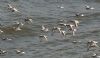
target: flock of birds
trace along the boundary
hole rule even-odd
[[[67,32],[69,32],[73,35],[71,36],[75,36],[76,31],[77,32],[79,25],[80,21],[76,20],[71,20],[67,21],[63,20],[60,20],[58,24],[56,25],[58,26],[54,26],[54,27],[50,29],[48,28],[44,25],[41,26],[41,31],[40,29],[41,33],[39,36],[40,40],[40,43],[42,40],[42,42],[46,41],[47,43],[48,39],[48,36],[45,34],[48,33],[50,30],[52,34],[52,35],[57,32],[58,33],[63,37],[66,38]],[[24,18],[24,23],[21,22],[18,22],[18,20],[12,28],[13,30],[18,31],[23,30],[20,28],[24,26],[22,25],[25,25],[25,23],[32,23],[33,22],[31,18],[26,18],[25,20]],[[88,52],[91,48],[98,47],[100,47],[96,44],[99,42],[92,40],[91,40],[87,42],[87,48]],[[20,11],[16,8],[14,7],[10,4],[8,4],[8,9],[12,11],[13,12],[19,12],[20,14]],[[25,54],[25,52],[21,49],[15,49],[16,53],[19,54]],[[86,5],[85,8],[86,10],[90,10],[95,9],[93,7]],[[0,54],[3,55],[7,53],[7,51],[2,49],[0,49]],[[85,16],[85,15],[81,13],[78,13],[74,15],[77,17],[81,16],[79,17],[84,16]],[[100,56],[99,56],[95,53],[93,53],[92,57],[95,58],[100,58]],[[8,38],[7,38],[2,39],[5,40],[12,40]],[[58,6],[58,8],[65,8],[62,6]],[[0,28],[0,33],[3,33],[4,31],[3,32]],[[76,43],[78,41],[73,41],[73,43]]]

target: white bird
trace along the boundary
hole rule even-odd
[[[62,26],[66,26],[68,24],[64,23],[59,23],[58,25]]]
[[[15,31],[23,30],[21,28],[24,24],[21,22],[16,22],[16,23],[13,28]]]
[[[77,20],[73,20],[69,21],[69,23],[75,25],[76,29],[77,28],[80,22]]]
[[[41,40],[40,41],[44,40],[43,39],[43,37],[45,41],[48,41],[48,39],[46,35],[41,35],[39,36]]]
[[[19,49],[17,49],[15,50],[17,54],[25,54],[25,52]]]
[[[100,56],[95,53],[93,53],[92,57],[95,58],[100,58]]]
[[[72,31],[73,30],[75,26],[72,24],[67,24],[68,25],[66,25],[68,29],[69,27],[69,31]]]
[[[13,39],[9,38],[1,38],[2,40],[6,40],[11,41]]]
[[[4,32],[4,30],[3,32],[0,28],[0,34]]]
[[[13,27],[15,31],[19,31],[22,30],[20,27]]]
[[[42,27],[41,31],[46,32],[50,31],[48,30],[50,29],[46,28],[43,24]]]
[[[53,27],[52,30],[53,33],[51,34],[54,35],[52,34],[56,32],[59,32],[61,35],[62,32],[60,27]]]
[[[77,13],[74,15],[78,17],[81,16],[81,17],[85,16],[85,15],[81,13]]]
[[[58,29],[58,28],[54,26],[51,30],[52,31],[51,35],[53,35]]]
[[[88,41],[89,46],[92,47],[98,47],[97,43],[99,42],[95,41],[91,40],[92,41]]]
[[[13,8],[11,4],[8,4],[8,8],[11,9]]]
[[[0,54],[6,54],[8,52],[6,50],[0,49]]]
[[[17,9],[10,4],[8,4],[8,8],[13,12],[19,12],[18,9]]]
[[[61,34],[64,36],[66,36],[66,31],[62,30],[61,31],[60,35]]]
[[[87,45],[89,51],[90,48],[99,47],[97,44],[99,42],[91,40],[89,41],[88,41]]]
[[[95,9],[95,8],[88,5],[85,5],[86,10],[91,10]]]
[[[52,30],[53,33],[55,31],[59,29],[57,27],[53,27]]]
[[[68,29],[69,27],[69,31],[72,31],[73,36],[75,36],[75,32],[78,30],[74,27],[76,26],[72,24],[67,24],[68,25],[66,25]]]
[[[74,37],[75,35],[75,31],[76,33],[77,29],[73,29],[72,33],[73,35]]]
[[[12,12],[19,12],[18,9],[17,10],[14,6],[12,9]]]
[[[59,8],[63,9],[65,7],[63,6],[58,5],[57,8]]]
[[[26,18],[24,21],[26,22],[33,23],[33,20],[30,18]]]
[[[61,28],[59,27],[57,27],[57,29],[59,32],[60,34],[61,32]]]

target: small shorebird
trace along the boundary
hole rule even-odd
[[[57,8],[59,8],[63,9],[65,7],[63,6],[58,5]]]
[[[73,30],[75,26],[72,24],[68,24],[66,25],[68,29],[69,27],[69,31]]]
[[[52,30],[52,32],[54,32],[59,29],[57,27],[53,27]]]
[[[17,49],[14,51],[18,54],[25,54],[25,52],[23,50]]]
[[[42,24],[41,28],[42,26],[41,31],[46,32],[48,32],[50,30],[47,28],[43,25]]]
[[[87,50],[91,49],[89,48],[100,47],[96,44],[99,42],[91,40],[87,42],[87,47],[88,49]]]
[[[93,53],[92,58],[100,58],[100,56],[95,53]]]
[[[73,29],[72,32],[73,36],[75,36],[75,31],[76,33],[77,29]]]
[[[62,30],[59,31],[61,31],[60,34],[64,36],[65,38],[66,36],[66,31]]]
[[[16,10],[15,6],[13,9],[12,7],[12,12],[19,12],[17,8]]]
[[[11,9],[13,8],[11,4],[8,4],[8,8]]]
[[[58,31],[61,35],[66,36],[66,31],[60,29],[62,28],[59,27],[53,27],[52,32],[55,33],[53,32]]]
[[[10,4],[8,4],[8,8],[13,12],[19,12],[18,9],[17,9]]]
[[[78,30],[74,27],[76,26],[72,24],[68,24],[66,25],[68,29],[69,27],[69,29],[67,30],[72,31],[73,36],[75,36],[75,32]]]
[[[65,23],[60,23],[57,25],[64,26],[66,27],[67,24]]]
[[[39,38],[41,39],[40,42],[43,40],[43,37],[45,41],[48,41],[48,39],[46,35],[40,35]]]
[[[77,17],[81,17],[86,16],[84,14],[80,13],[76,13],[75,16]]]
[[[87,10],[91,10],[96,9],[88,5],[85,5],[85,9]]]
[[[13,39],[9,38],[1,38],[2,40],[6,40],[11,41]]]
[[[21,28],[24,24],[21,22],[16,22],[16,23],[13,28],[15,31],[23,30]]]
[[[60,34],[61,32],[61,28],[59,27],[57,27],[57,29],[59,32]]]
[[[54,27],[51,29],[52,33],[51,35],[53,35],[53,32],[54,34],[57,29],[57,27]]]
[[[75,25],[76,29],[77,28],[80,22],[77,20],[72,20],[67,23]]]
[[[0,55],[6,54],[8,52],[6,50],[0,49]]]
[[[29,23],[33,23],[33,20],[31,18],[27,18],[25,19],[24,20],[24,21]]]
[[[12,28],[16,31],[18,31],[22,30],[19,26],[18,27],[14,27]]]
[[[4,32],[4,30],[3,32],[0,28],[0,34]]]

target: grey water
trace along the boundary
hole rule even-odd
[[[2,26],[0,28],[3,29],[4,33],[2,34],[0,34],[0,48],[8,51],[8,53],[4,55],[0,55],[0,58],[87,58],[91,57],[88,55],[93,52],[100,53],[99,51],[100,51],[98,47],[94,52],[94,50],[88,51],[87,52],[86,43],[89,40],[94,40],[99,42],[98,45],[100,46],[99,44],[100,42],[100,0],[0,0],[0,24],[3,25],[5,28],[2,28]],[[46,33],[48,36],[48,42],[40,42],[38,36],[40,35],[41,25],[45,25],[49,27],[50,28],[52,28],[52,25],[56,25],[57,21],[62,20],[60,19],[67,20],[78,19],[80,22],[79,26],[78,31],[77,31],[75,36],[69,35],[68,34],[64,40],[59,34],[54,34],[54,36],[50,35],[52,33]],[[33,23],[28,24],[24,25],[24,26],[21,31],[16,31],[8,30],[7,27],[8,27],[14,24],[15,21],[23,21],[24,17],[25,19],[26,17],[30,17],[33,19]],[[11,4],[17,8],[21,13],[17,13],[9,11],[7,7],[7,4]],[[23,55],[16,54],[14,50],[16,48],[21,48],[27,53]],[[94,10],[87,10],[83,7],[86,5],[89,5],[95,8]],[[77,13],[82,13],[86,15],[83,17],[77,17],[73,16]],[[2,40],[3,36],[5,38],[11,38],[12,40],[13,41]],[[81,43],[73,44],[72,41],[74,41],[72,40],[81,41]],[[65,8],[60,8],[57,6],[62,6]]]

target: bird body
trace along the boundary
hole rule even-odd
[[[98,42],[91,40],[89,41],[88,41],[87,45],[89,51],[90,48],[99,47],[97,44]]]
[[[19,49],[17,49],[15,50],[17,54],[25,54],[25,52]]]
[[[0,28],[0,33],[3,33],[4,31],[3,32]]]
[[[50,29],[46,28],[43,24],[42,27],[41,31],[48,32],[49,30]]]
[[[88,5],[85,5],[86,10],[91,10],[96,9]]]
[[[22,22],[18,22],[18,20],[13,27],[14,30],[16,31],[23,30],[21,28],[24,24]]]
[[[27,18],[23,21],[30,23],[32,23],[33,22],[31,18]]]
[[[39,41],[43,40],[44,37],[45,41],[48,41],[48,39],[46,35],[40,35],[39,37],[42,39]]]
[[[8,8],[13,12],[19,12],[18,9],[17,9],[10,4],[8,4]]]
[[[69,25],[70,24],[73,25],[71,24],[75,25],[76,29],[78,27],[79,23],[79,21],[77,20],[73,20],[69,21]]]

